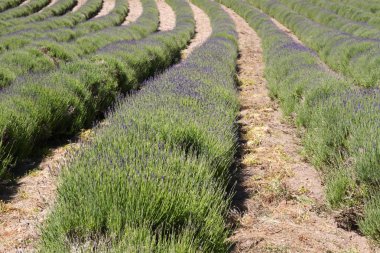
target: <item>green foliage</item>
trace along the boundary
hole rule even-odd
[[[377,194],[371,197],[371,198],[366,205],[364,211],[364,219],[359,222],[359,226],[361,231],[366,235],[371,237],[375,240],[379,241],[380,239],[380,232],[379,234],[380,228],[380,196]]]
[[[5,10],[16,6],[22,3],[22,0],[5,0],[1,2],[0,3],[0,11],[4,11]]]
[[[41,252],[56,250],[64,252],[74,248],[85,250],[90,244],[94,251],[126,252],[227,252],[229,245],[227,241],[228,231],[224,220],[228,209],[230,198],[226,188],[229,177],[229,169],[233,162],[236,149],[236,130],[234,124],[238,110],[238,102],[234,85],[235,63],[237,56],[236,35],[232,21],[217,4],[204,0],[195,1],[211,18],[213,32],[210,39],[192,53],[187,60],[147,82],[140,92],[120,101],[105,120],[107,124],[95,129],[95,138],[78,152],[72,154],[70,161],[63,170],[58,191],[58,203],[43,230]],[[169,1],[169,3],[179,5],[185,14],[191,11],[186,1]],[[145,52],[153,56],[155,46],[150,39]],[[167,54],[157,51],[158,55],[152,58],[152,62],[166,59]],[[165,49],[177,44],[172,42]],[[135,58],[133,66],[138,66]],[[145,72],[150,73],[150,66]]]
[[[7,136],[1,149],[13,161],[27,157],[33,150],[46,140],[59,135],[71,135],[77,132],[82,128],[91,126],[92,122],[104,113],[113,103],[119,95],[139,86],[139,82],[169,66],[176,61],[181,49],[185,47],[194,32],[194,20],[188,16],[187,11],[182,15],[177,15],[177,20],[179,24],[175,30],[169,32],[153,34],[142,40],[138,44],[118,43],[111,44],[100,53],[87,59],[83,59],[62,65],[60,69],[44,75],[28,76],[19,79],[3,93],[0,94],[0,106],[5,109],[0,111],[0,129],[6,129]],[[182,6],[173,2],[173,9],[181,11]],[[135,25],[143,25],[147,17],[142,14],[143,20]],[[148,22],[147,26],[156,27],[152,22]],[[148,6],[152,6],[153,1],[146,1]],[[43,58],[47,55],[37,51]],[[37,62],[37,56],[31,63]],[[128,32],[128,27],[122,29]],[[144,31],[149,32],[149,28]],[[149,12],[144,15],[153,13]]]
[[[79,36],[79,40],[65,43],[52,41],[47,39],[41,40],[31,43],[30,39],[17,41],[25,46],[23,49],[13,49],[0,55],[0,61],[6,64],[7,68],[4,72],[8,78],[4,78],[0,79],[0,86],[5,87],[10,85],[14,79],[8,77],[13,76],[26,75],[32,73],[40,73],[55,69],[64,63],[79,60],[80,57],[95,53],[98,49],[116,42],[140,39],[146,36],[157,29],[158,23],[158,11],[154,1],[149,0],[142,1],[144,12],[136,22],[126,27],[107,27],[113,23],[116,16],[117,21],[120,17],[124,18],[126,12],[125,7],[126,1],[119,1],[115,8],[115,12],[96,20],[88,21],[90,23],[98,23],[99,29],[106,28],[94,33],[87,29],[86,22],[74,29],[69,30],[74,39]],[[21,45],[17,44],[11,44],[11,46],[16,48]],[[146,76],[148,73],[141,72],[141,76]],[[60,34],[59,30],[52,33],[55,34]],[[163,59],[155,64],[163,63]],[[2,47],[8,47],[6,42]],[[157,68],[162,68],[165,66],[157,66]],[[9,43],[13,41],[12,36]],[[153,49],[157,52],[157,47]],[[151,74],[154,71],[150,70]]]
[[[8,84],[12,82],[16,79],[16,74],[7,67],[3,65],[4,66],[0,66],[0,89],[7,85]]]
[[[19,17],[26,16],[38,11],[50,3],[50,1],[48,0],[33,0],[28,3],[9,10],[4,12],[0,13],[0,20],[5,20]]]
[[[378,195],[380,178],[379,168],[380,164],[380,138],[379,122],[380,112],[380,93],[378,88],[360,88],[356,86],[348,79],[331,71],[322,65],[315,52],[295,41],[282,31],[271,21],[269,17],[248,3],[234,0],[219,0],[224,4],[228,5],[244,17],[247,21],[258,33],[262,40],[266,66],[265,74],[268,81],[271,94],[278,99],[285,113],[294,115],[296,123],[304,130],[303,142],[309,159],[326,174],[327,197],[332,207],[352,206],[360,208],[364,205],[366,210],[361,228],[365,233],[379,240],[377,199],[366,202],[373,195]],[[315,24],[276,1],[256,0],[249,0],[249,2],[277,18],[293,29],[309,45],[318,51],[330,65],[328,57],[332,56],[337,68],[360,75],[360,80],[367,79],[366,83],[377,81],[374,69],[376,58],[368,55],[375,55],[377,48],[373,43],[363,39],[363,43],[356,44],[356,39],[347,39],[347,34],[340,34],[334,37],[335,31]],[[354,70],[351,59],[362,63]],[[367,71],[373,71],[370,76]]]
[[[364,28],[353,22],[341,21],[340,25],[336,24],[336,19],[331,19],[331,13],[321,14],[320,17],[327,16],[326,21],[320,22],[333,23],[340,28],[354,33],[358,32],[357,36],[342,31],[313,21],[302,15],[276,0],[247,0],[252,4],[277,19],[292,30],[306,45],[315,50],[324,61],[334,70],[343,74],[357,84],[362,86],[369,87],[379,86],[380,74],[377,70],[380,66],[380,62],[377,56],[379,53],[379,44],[378,40],[372,38],[379,38],[380,34],[376,28],[371,29],[368,26]],[[306,3],[303,8],[310,8]],[[285,1],[293,2],[293,0],[280,0]],[[302,8],[296,9],[301,12]],[[371,38],[362,38],[367,36]],[[320,7],[315,8],[320,9]]]

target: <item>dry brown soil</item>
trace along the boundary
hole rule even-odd
[[[157,5],[159,12],[160,16],[159,17],[159,26],[158,30],[161,31],[168,31],[174,29],[176,24],[176,17],[174,12],[170,6],[163,0],[157,0]]]
[[[129,0],[129,11],[127,16],[123,24],[121,25],[127,25],[134,22],[140,17],[143,12],[143,7],[140,0]]]
[[[87,1],[88,0],[78,0],[77,4],[72,10],[72,12],[75,12],[84,5]]]
[[[28,4],[30,1],[31,0],[27,0],[23,2],[19,5],[22,6]]]
[[[94,18],[96,18],[104,16],[108,14],[114,9],[116,2],[115,0],[103,0],[103,5],[100,11],[99,12]]]
[[[191,41],[189,45],[182,53],[182,58],[184,59],[197,47],[198,47],[206,41],[211,34],[212,33],[212,29],[211,25],[210,20],[206,13],[202,10],[196,6],[190,3],[191,8],[193,12],[195,20],[197,21],[196,23],[195,34],[194,38]]]
[[[65,160],[65,155],[70,149],[79,148],[79,142],[52,149],[50,150],[50,154],[43,159],[41,163],[35,165],[35,169],[29,171],[29,173],[17,180],[17,184],[6,187],[2,186],[0,190],[2,194],[0,204],[0,252],[34,252],[39,236],[39,226],[45,218],[54,202],[57,176],[60,170],[60,166]],[[81,135],[83,140],[87,139],[90,132],[86,131]]]
[[[239,123],[241,127],[241,155],[238,191],[235,200],[235,209],[231,211],[231,217],[238,223],[237,228],[230,239],[235,245],[233,250],[235,252],[376,252],[365,238],[355,233],[338,228],[331,212],[325,204],[324,188],[318,172],[303,159],[300,138],[296,129],[285,120],[276,102],[270,99],[264,76],[264,64],[260,39],[244,20],[229,9],[225,8],[236,24],[239,36],[240,59],[238,61],[240,86],[239,90],[241,106]]]

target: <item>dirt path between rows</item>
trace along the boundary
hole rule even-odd
[[[72,10],[72,12],[75,12],[79,10],[87,1],[88,0],[78,0],[77,3],[77,4]]]
[[[264,73],[264,65],[260,38],[243,19],[228,9],[224,8],[230,15],[236,24],[239,36],[240,58],[238,62],[239,69],[241,110],[240,115],[242,157],[240,162],[241,168],[238,180],[238,190],[235,200],[235,210],[231,211],[231,215],[239,225],[229,240],[235,243],[234,252],[330,252],[375,252],[366,239],[353,232],[349,232],[338,228],[332,214],[325,205],[324,190],[319,175],[313,167],[305,162],[301,154],[302,149],[297,130],[285,121],[276,102],[272,101],[268,95]]]
[[[191,3],[190,2],[190,6],[193,12],[196,22],[195,35],[186,49],[182,51],[182,59],[186,59],[191,52],[196,48],[203,44],[208,38],[211,34],[212,33],[212,29],[209,17],[208,16],[203,10]]]
[[[30,0],[27,0],[23,2],[18,6],[23,6],[29,4]]]
[[[0,252],[18,252],[33,252],[37,244],[39,236],[39,226],[46,217],[54,202],[56,187],[56,181],[60,166],[64,161],[66,152],[71,149],[79,147],[79,142],[73,143],[51,150],[50,154],[39,163],[35,164],[35,169],[30,170],[28,174],[18,179],[16,184],[0,187],[1,198],[0,199]],[[84,139],[88,134],[85,132],[80,139]]]
[[[174,12],[170,6],[163,0],[157,0],[157,5],[159,12],[159,26],[158,30],[161,31],[167,31],[172,30],[175,28],[176,22],[176,16]]]
[[[82,142],[90,139],[92,135],[92,130],[87,130],[80,135],[79,138],[74,138],[72,143],[63,146],[58,148],[52,148],[49,155],[44,158],[42,162],[34,165],[35,169],[30,171],[28,174],[17,179],[17,183],[8,185],[0,185],[0,252],[14,253],[25,252],[34,252],[39,238],[39,227],[42,223],[53,206],[55,198],[57,177],[60,170],[60,164],[65,163],[65,154],[70,150],[79,148]],[[205,19],[206,14],[201,10],[197,8],[194,15],[198,32],[196,37],[188,47],[194,48],[193,43],[198,46],[205,41],[211,32],[210,22]],[[166,9],[161,9],[160,14],[165,17],[170,16],[170,10]],[[132,0],[130,1],[137,5],[138,0]],[[191,51],[187,50],[188,54]]]
[[[129,3],[129,11],[127,16],[125,20],[122,25],[124,26],[136,21],[142,14],[143,12],[143,8],[142,4],[140,0],[129,0],[128,5]]]
[[[103,4],[102,8],[99,12],[94,18],[98,18],[106,15],[110,13],[114,8],[116,4],[116,0],[103,0]]]

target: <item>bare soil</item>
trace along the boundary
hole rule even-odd
[[[283,116],[276,102],[270,99],[264,76],[264,64],[260,38],[243,19],[230,10],[224,7],[226,11],[233,19],[236,24],[239,36],[240,59],[238,61],[240,86],[239,90],[241,106],[239,124],[241,128],[241,154],[237,193],[235,199],[235,208],[231,212],[231,217],[239,224],[230,239],[234,244],[233,252],[372,252],[377,252],[367,239],[355,233],[338,228],[332,213],[325,204],[324,188],[319,174],[302,156],[302,149],[298,132]]]
[[[39,238],[39,226],[46,217],[50,209],[54,205],[57,176],[60,170],[60,166],[64,163],[66,154],[69,150],[81,147],[79,142],[75,142],[61,147],[50,150],[50,154],[45,157],[39,164],[36,164],[35,169],[31,170],[25,175],[18,179],[16,184],[6,185],[0,185],[1,196],[0,201],[0,252],[34,252]],[[87,140],[90,135],[91,131],[86,131],[81,134],[80,140]]]
[[[143,12],[143,7],[140,0],[129,0],[129,12],[123,24],[121,25],[127,25],[134,22],[140,17]]]
[[[30,1],[31,0],[27,0],[23,2],[19,5],[22,6],[28,4]]]
[[[176,22],[176,16],[174,12],[170,6],[163,0],[157,0],[157,5],[159,12],[160,16],[159,17],[159,26],[158,30],[161,31],[169,31],[175,28]]]
[[[96,18],[104,16],[108,14],[114,9],[116,2],[115,0],[103,0],[103,4],[102,8],[99,12],[94,18]]]
[[[190,53],[196,48],[198,47],[206,41],[211,34],[212,33],[212,29],[211,25],[210,20],[206,13],[202,10],[193,4],[190,3],[190,6],[193,12],[196,22],[195,35],[193,39],[191,41],[189,45],[182,53],[182,57],[183,59],[187,58]]]
[[[78,0],[77,4],[72,10],[72,12],[75,12],[83,6],[87,1],[88,0]]]

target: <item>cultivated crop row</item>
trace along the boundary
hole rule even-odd
[[[287,6],[294,11],[303,16],[313,21],[327,26],[359,37],[367,38],[380,39],[380,32],[379,27],[371,26],[366,23],[362,22],[355,22],[349,19],[340,16],[322,7],[317,6],[309,2],[305,2],[301,0],[278,0]]]
[[[156,30],[158,22],[158,13],[155,4],[151,1],[145,1],[145,13],[138,23],[130,28],[107,29],[97,33],[84,36],[78,41],[65,44],[55,42],[48,38],[41,39],[36,42],[24,34],[8,37],[6,36],[1,39],[8,42],[2,44],[5,49],[9,43],[13,48],[24,46],[29,43],[26,48],[17,50],[11,50],[1,55],[0,82],[0,87],[4,87],[8,85],[19,75],[32,72],[45,71],[53,69],[58,66],[61,62],[65,62],[79,59],[78,57],[90,52],[94,52],[98,48],[117,40],[124,40],[138,39],[147,34]],[[99,29],[113,21],[113,14],[84,23],[74,29],[57,29],[49,33],[50,37],[56,36],[71,38],[74,34],[78,35],[85,31],[90,33],[93,28]],[[96,1],[88,1],[88,6],[83,6],[83,10],[97,9],[97,5],[102,1],[94,0]],[[123,2],[122,8],[127,1],[119,1],[119,3]],[[79,9],[78,14],[84,14]],[[35,34],[36,30],[28,33]],[[40,33],[41,37],[47,33]],[[96,36],[96,39],[92,40],[92,36]],[[64,25],[69,19],[62,23]],[[127,11],[123,9],[123,14]],[[118,32],[113,35],[112,32]],[[116,5],[116,8],[121,6]],[[70,16],[75,18],[75,15]],[[50,23],[44,22],[48,25]]]
[[[45,75],[27,76],[14,85],[0,92],[0,107],[5,109],[0,111],[0,128],[2,144],[0,150],[3,156],[2,163],[2,170],[6,169],[11,161],[29,155],[35,146],[54,136],[71,134],[91,124],[95,118],[111,105],[118,95],[137,87],[140,81],[167,67],[179,58],[181,49],[185,47],[194,32],[194,21],[189,6],[179,0],[170,2],[177,15],[177,22],[175,30],[153,34],[140,41],[121,42],[112,44],[102,49],[102,52],[92,57],[64,65],[58,70]]]
[[[32,0],[31,2],[13,9],[0,13],[0,20],[4,20],[14,18],[30,15],[31,14],[38,11],[49,4],[51,0]]]
[[[9,40],[13,39],[13,42],[17,42],[17,39],[21,39],[28,36],[32,38],[35,37],[37,38],[43,36],[42,32],[48,30],[60,28],[69,28],[74,26],[95,16],[99,11],[102,7],[103,0],[89,0],[78,9],[74,12],[70,12],[63,16],[46,18],[44,17],[42,21],[37,22],[28,20],[30,18],[34,16],[34,15],[19,19],[14,19],[8,22],[5,22],[0,32],[0,35],[3,35],[1,39],[1,44],[8,43],[4,46],[3,44],[1,49],[9,47],[13,44]],[[59,1],[56,3],[66,3],[70,9],[75,5],[76,1],[70,0],[67,2],[63,1]],[[9,38],[3,36],[8,33]],[[35,15],[42,14],[46,14],[41,12]]]
[[[65,251],[69,249],[84,250],[91,248],[99,251],[120,252],[227,252],[228,246],[225,219],[229,201],[226,187],[230,167],[233,162],[236,145],[236,130],[234,124],[238,109],[238,103],[234,86],[235,62],[237,54],[236,35],[232,21],[217,4],[204,0],[195,0],[197,4],[210,16],[213,32],[208,41],[192,53],[187,60],[145,84],[140,92],[120,102],[114,111],[104,120],[108,123],[96,130],[95,139],[81,150],[73,154],[63,173],[59,190],[58,202],[43,231],[42,252],[53,250]]]
[[[1,29],[0,34],[4,34],[3,29],[7,29],[5,28],[10,25],[27,24],[43,20],[50,18],[54,18],[56,16],[64,15],[65,13],[69,11],[77,4],[77,0],[62,0],[58,1],[54,4],[45,8],[40,12],[32,14],[26,17],[21,17],[13,19],[7,20],[2,20],[0,23],[0,27]]]
[[[376,0],[370,0],[363,2],[364,1],[352,0],[332,0],[332,2],[337,3],[337,2],[351,6],[355,8],[356,9],[365,11],[374,15],[375,17],[380,11],[380,5],[378,1]]]
[[[296,113],[296,121],[298,125],[306,129],[304,137],[304,143],[310,158],[314,164],[325,169],[327,183],[327,196],[330,203],[333,207],[346,206],[364,206],[364,218],[358,217],[360,228],[364,233],[378,240],[380,239],[380,197],[379,192],[380,175],[379,171],[380,163],[380,138],[380,90],[376,88],[367,89],[354,87],[345,79],[335,74],[324,67],[314,52],[291,39],[288,35],[277,28],[267,16],[246,2],[233,0],[220,0],[225,4],[239,13],[259,34],[262,39],[266,65],[266,74],[272,95],[278,98],[286,114]]]
[[[0,88],[8,86],[17,78],[21,75],[35,73],[42,73],[50,70],[54,70],[64,63],[78,60],[82,57],[86,56],[107,45],[119,41],[124,41],[140,39],[157,30],[159,19],[159,15],[155,0],[142,0],[143,12],[141,16],[133,23],[127,26],[110,27],[95,33],[90,33],[85,36],[82,36],[76,40],[69,43],[61,43],[53,41],[49,39],[45,39],[37,41],[22,49],[8,51],[0,55],[0,76],[2,76],[0,83]],[[58,36],[63,33],[57,32]],[[72,29],[68,31],[74,33]]]
[[[380,17],[377,16],[370,12],[365,11],[358,9],[353,6],[351,6],[341,2],[341,1],[337,2],[333,2],[326,0],[310,0],[309,2],[313,3],[319,6],[330,10],[343,17],[359,22],[365,22],[365,23],[375,27],[380,28]],[[379,8],[380,10],[380,5]]]
[[[115,6],[111,12],[106,15],[89,20],[81,23],[77,23],[76,26],[70,29],[69,30],[67,26],[62,29],[55,29],[51,31],[45,32],[38,34],[34,34],[33,37],[36,38],[36,36],[43,39],[47,38],[52,39],[58,41],[68,41],[73,40],[81,36],[95,32],[109,27],[121,25],[125,20],[128,13],[128,2],[124,0],[115,0]]]
[[[128,2],[124,0],[117,0],[114,9],[108,14],[104,16],[83,22],[84,16],[78,11],[69,15],[52,20],[47,20],[43,22],[32,24],[22,30],[7,36],[3,36],[0,40],[2,47],[6,49],[9,48],[13,49],[24,45],[34,40],[48,37],[59,39],[63,41],[66,40],[71,40],[82,35],[101,30],[108,27],[122,24],[124,21],[128,12]],[[99,0],[92,2],[84,11],[90,11],[91,16],[95,14],[92,10],[97,10]],[[8,28],[12,31],[14,30],[14,26]],[[16,40],[17,44],[10,44]],[[57,29],[52,31],[47,32],[47,30]]]
[[[0,12],[1,12],[8,9],[16,6],[22,3],[24,1],[22,0],[5,0],[0,2]]]
[[[377,40],[362,38],[351,35],[335,29],[329,28],[323,25],[314,22],[298,14],[276,0],[249,0],[249,2],[280,21],[290,28],[305,44],[317,51],[321,58],[333,69],[342,73],[353,80],[357,84],[364,86],[379,86],[380,74],[378,70],[380,67],[380,61],[377,60],[380,53],[380,42]]]

